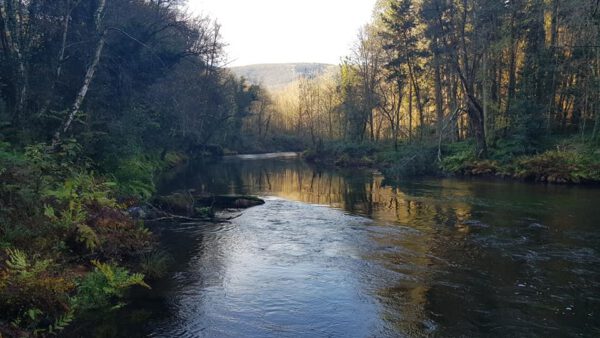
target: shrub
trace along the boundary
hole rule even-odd
[[[97,254],[106,258],[118,260],[130,258],[151,248],[153,244],[153,237],[149,230],[144,227],[143,224],[135,222],[122,211],[118,209],[112,208],[95,206],[88,209],[88,219],[87,223],[97,236],[98,242],[96,250]]]
[[[151,197],[155,191],[154,174],[159,166],[156,163],[142,156],[133,156],[120,161],[112,172],[117,182],[117,189],[120,196],[135,197],[145,200]]]
[[[600,181],[600,165],[594,162],[591,158],[579,153],[572,151],[550,150],[532,157],[525,157],[517,160],[514,176],[520,178],[538,181],[554,183],[576,183],[590,181]]]
[[[425,175],[435,175],[439,173],[437,161],[437,147],[426,144],[410,144],[401,146],[397,151],[386,152],[380,155],[379,161],[385,162],[383,173],[391,178],[396,179]]]
[[[133,286],[138,285],[143,287],[150,288],[144,281],[144,275],[137,273],[131,273],[124,268],[96,261],[91,261],[94,266],[94,270],[86,275],[78,286],[78,291],[73,301],[77,309],[83,310],[87,310],[99,308],[116,308],[123,305],[121,301],[128,289]],[[116,300],[118,305],[113,305]]]
[[[15,249],[6,249],[6,255],[5,268],[0,271],[0,312],[3,318],[12,318],[12,324],[16,327],[26,328],[30,330],[47,331],[54,331],[62,329],[71,316],[70,301],[69,295],[75,288],[75,284],[68,278],[54,272],[56,268],[51,260],[28,256],[25,252]]]
[[[440,165],[441,170],[447,173],[456,174],[464,174],[467,167],[476,160],[474,145],[470,142],[457,142],[443,147],[443,155]]]

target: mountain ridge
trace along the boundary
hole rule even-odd
[[[299,63],[272,63],[256,64],[233,67],[229,68],[233,73],[240,77],[247,79],[250,83],[259,84],[270,90],[278,90],[284,88],[296,80],[301,77],[317,77],[335,70],[338,65],[323,63],[297,62]]]

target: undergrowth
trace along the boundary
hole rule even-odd
[[[79,145],[74,141],[67,141],[58,149],[50,149],[44,144],[35,144],[18,150],[5,143],[0,143],[0,257],[0,336],[55,335],[67,326],[81,313],[97,309],[110,310],[122,304],[128,289],[133,286],[148,287],[141,272],[145,270],[154,275],[159,273],[162,268],[142,268],[143,257],[154,250],[155,241],[151,233],[140,223],[133,221],[124,210],[126,206],[117,201],[117,197],[133,194],[138,198],[144,198],[153,192],[152,170],[156,168],[139,159],[129,159],[121,162],[121,170],[110,176],[100,174],[81,153]]]
[[[486,158],[477,158],[474,150],[475,146],[472,141],[454,142],[442,145],[439,149],[437,144],[422,142],[408,142],[400,144],[397,149],[385,144],[330,142],[305,151],[304,156],[307,161],[345,167],[374,167],[380,169],[389,179],[399,179],[417,176],[459,175],[464,176],[490,176],[551,183],[589,183],[600,182],[600,147],[597,143],[583,142],[580,137],[553,137],[534,142],[516,138],[499,140],[490,146]]]

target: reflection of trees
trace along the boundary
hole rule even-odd
[[[270,160],[266,161],[240,161],[194,167],[183,173],[184,177],[173,188],[190,188],[210,192],[262,193],[309,203],[328,204],[355,213],[369,216],[382,226],[368,233],[375,245],[363,259],[376,268],[365,268],[367,289],[373,290],[381,305],[382,316],[396,332],[401,332],[409,336],[422,336],[427,334],[429,322],[438,322],[443,331],[437,333],[448,337],[473,323],[482,323],[491,319],[482,310],[504,307],[513,296],[514,282],[522,271],[518,261],[508,260],[499,253],[524,253],[530,247],[514,245],[500,248],[489,248],[468,239],[478,231],[496,231],[484,238],[510,241],[515,233],[509,231],[516,221],[529,222],[526,217],[535,217],[536,221],[553,228],[570,226],[574,220],[569,216],[575,213],[593,220],[596,193],[591,190],[561,190],[561,195],[548,195],[548,187],[527,186],[526,194],[520,186],[492,182],[476,183],[452,180],[408,181],[392,186],[385,185],[381,176],[367,172],[354,171],[344,172],[311,167],[299,160]],[[174,244],[185,252],[195,251],[193,257],[200,260],[193,266],[212,266],[217,275],[213,277],[205,270],[189,277],[204,283],[218,283],[222,271],[213,267],[228,264],[220,259],[230,251],[234,244],[214,239],[209,233],[206,238],[194,238],[198,242]],[[564,243],[563,232],[535,232],[549,243]],[[544,268],[555,274],[570,270],[563,262],[545,262]],[[489,228],[476,230],[464,221],[474,219],[493,226]],[[578,284],[578,275],[560,277]],[[547,276],[538,276],[545,283],[552,283]],[[491,229],[498,226],[507,232]],[[535,241],[538,237],[530,236],[529,241]],[[442,315],[432,318],[432,314]]]
[[[430,313],[439,310],[439,306],[429,300],[431,288],[439,277],[440,261],[434,257],[447,257],[452,249],[456,250],[456,243],[464,241],[464,234],[457,231],[454,225],[469,217],[471,210],[465,200],[472,192],[460,186],[432,185],[407,183],[401,186],[385,186],[381,175],[354,170],[341,172],[310,167],[300,160],[270,160],[266,161],[246,161],[228,162],[196,169],[194,187],[212,192],[254,193],[270,194],[293,200],[317,204],[327,204],[370,217],[382,224],[390,224],[391,232],[386,235],[373,234],[373,240],[382,248],[394,248],[390,250],[377,251],[367,259],[377,262],[383,272],[390,271],[398,276],[395,282],[390,282],[389,274],[381,277],[385,283],[376,293],[383,307],[383,317],[393,326],[409,335],[418,335],[426,330],[425,325]],[[214,248],[200,254],[206,257],[218,255],[220,248]],[[400,231],[399,225],[419,231]],[[222,247],[223,243],[214,245]]]

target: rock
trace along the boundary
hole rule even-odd
[[[147,212],[141,207],[137,207],[135,206],[128,209],[127,208],[127,213],[134,219],[143,219],[147,217]]]

